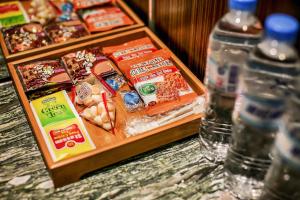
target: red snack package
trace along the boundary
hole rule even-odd
[[[84,10],[81,12],[81,16],[84,21],[86,24],[90,32],[98,32],[110,30],[117,27],[129,25],[132,25],[134,22],[120,9],[116,7],[106,7],[104,8],[96,8],[92,9]]]
[[[180,107],[190,103],[197,97],[197,95],[188,84],[178,69],[170,59],[170,53],[166,50],[159,50],[149,54],[147,54],[141,57],[126,61],[119,62],[119,66],[121,70],[131,82],[143,100],[147,108],[146,112],[148,115],[152,115],[161,114]]]
[[[124,60],[129,60],[135,58],[140,57],[146,54],[151,53],[157,50],[157,49],[150,39],[151,38],[145,37],[140,39],[135,40],[119,45],[115,46],[105,47],[102,50],[103,53],[108,56],[112,59],[117,63],[118,63]]]
[[[85,8],[89,8],[89,7],[102,5],[104,4],[114,2],[111,0],[72,0],[73,5],[75,9],[76,10]]]

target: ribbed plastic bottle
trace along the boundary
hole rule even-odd
[[[295,88],[295,92],[288,102],[287,112],[281,125],[276,140],[274,149],[275,149],[274,157],[271,165],[265,178],[265,184],[262,196],[261,195],[260,200],[296,200],[300,199],[300,113],[300,78],[299,76],[297,87]]]
[[[215,26],[210,36],[209,43],[206,69],[205,84],[208,89],[208,103],[206,113],[206,117],[202,119],[199,134],[199,138],[201,153],[205,158],[211,162],[223,162],[226,155],[230,137],[231,137],[232,120],[231,118],[237,91],[239,74],[248,56],[249,51],[260,41],[262,34],[262,27],[260,21],[254,16],[257,0],[229,0],[229,7],[230,11],[221,18]]]
[[[233,126],[232,139],[225,162],[225,170],[226,178],[225,184],[227,188],[232,194],[240,199],[257,199],[261,193],[263,186],[263,180],[266,173],[271,162],[271,151],[275,137],[278,131],[279,123],[285,110],[286,101],[291,93],[294,79],[299,73],[299,59],[293,45],[296,38],[299,27],[297,20],[287,15],[281,14],[275,14],[268,17],[265,24],[265,37],[249,55],[249,58],[242,74],[240,83],[241,93],[236,102],[233,117]]]

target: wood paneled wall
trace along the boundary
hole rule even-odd
[[[227,10],[227,0],[154,0],[154,12],[153,19],[155,23],[155,31],[161,38],[202,81],[205,73],[206,53],[209,35],[213,27],[217,21]],[[274,12],[284,12],[296,16],[300,19],[300,0],[260,0],[257,13],[260,19],[264,20],[267,15]],[[149,10],[149,0],[125,0],[129,5],[133,7],[136,12],[144,19],[147,25]],[[299,42],[298,43],[298,47],[300,47]]]

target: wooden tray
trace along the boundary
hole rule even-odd
[[[99,46],[101,47],[120,44],[132,40],[141,38],[147,36],[151,38],[153,42],[159,49],[163,48],[168,49],[148,28],[142,28],[133,30],[98,39],[84,43],[42,54],[36,55],[32,57],[9,63],[9,70],[14,81],[18,93],[37,141],[47,167],[54,181],[55,187],[59,187],[72,182],[78,181],[80,177],[87,173],[112,164],[133,156],[197,133],[199,128],[200,118],[203,114],[192,115],[180,120],[150,131],[134,136],[128,137],[122,132],[118,132],[114,135],[92,125],[84,121],[90,135],[96,146],[95,150],[61,161],[54,163],[51,158],[45,142],[39,129],[30,107],[29,102],[25,94],[15,68],[19,64],[35,61],[41,59],[56,58],[73,51],[83,49],[89,47]],[[206,90],[204,86],[182,62],[172,53],[172,60],[178,67],[192,88],[200,95],[204,94]],[[123,112],[117,111],[117,120],[126,120],[128,116]]]
[[[72,39],[63,43],[51,44],[50,45],[34,49],[16,53],[10,53],[8,49],[4,40],[3,34],[1,32],[0,37],[1,47],[3,51],[3,54],[7,62],[11,62],[20,59],[27,57],[45,52],[49,52],[49,51],[62,48],[76,44],[82,43],[88,41],[93,40],[97,38],[108,36],[113,34],[130,30],[142,27],[144,26],[144,24],[139,18],[126,4],[123,0],[116,0],[116,5],[124,11],[134,22],[134,24],[132,25],[116,28],[108,31],[91,34],[80,38]],[[25,9],[29,7],[29,1],[24,0],[26,1],[21,1]]]

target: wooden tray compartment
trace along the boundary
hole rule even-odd
[[[19,64],[36,61],[42,59],[58,58],[70,52],[91,47],[98,46],[102,47],[121,44],[129,41],[147,36],[151,38],[153,42],[159,49],[163,48],[168,49],[147,27],[121,33],[70,47],[49,52],[9,63],[8,65],[18,93],[37,141],[47,167],[54,181],[55,187],[59,187],[79,180],[81,176],[87,173],[112,164],[133,156],[197,133],[199,128],[200,118],[203,114],[194,114],[175,122],[169,124],[135,136],[127,137],[123,132],[117,132],[116,135],[106,132],[99,128],[95,130],[94,126],[83,120],[90,135],[96,146],[95,150],[64,160],[54,163],[51,158],[45,142],[39,129],[30,107],[29,102],[25,94],[15,68]],[[206,89],[203,85],[183,63],[172,53],[172,59],[188,82],[193,89],[200,95],[205,94]],[[126,117],[119,114],[117,109],[117,120],[125,120]]]
[[[103,37],[108,36],[113,34],[130,30],[143,27],[145,25],[144,24],[139,18],[127,5],[123,0],[115,0],[115,4],[121,9],[133,20],[134,24],[132,25],[115,28],[111,30],[92,34],[80,38],[72,39],[70,40],[65,42],[59,43],[50,44],[50,45],[34,49],[16,53],[10,53],[8,49],[4,40],[3,34],[1,32],[0,37],[1,47],[3,51],[3,54],[7,62],[11,62],[20,59],[27,57],[45,52],[49,52],[49,51],[62,48],[76,44],[83,43],[87,41],[94,40],[94,39]],[[24,0],[20,2],[22,2],[24,9],[28,10],[30,1],[26,0]]]

